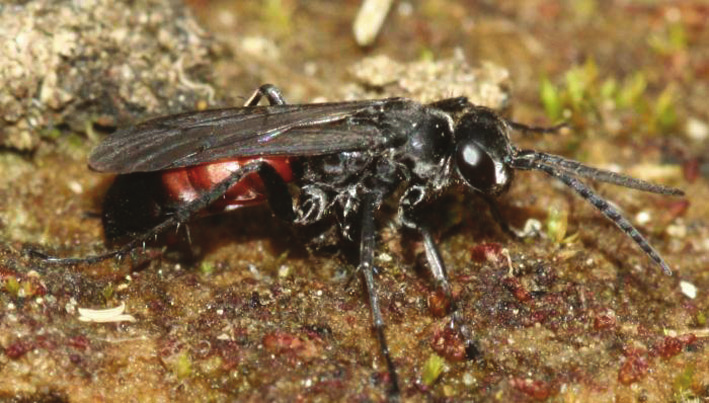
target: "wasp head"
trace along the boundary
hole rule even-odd
[[[460,177],[473,189],[487,195],[495,196],[505,191],[513,179],[513,170],[509,164],[511,157],[515,154],[515,150],[511,144],[508,135],[508,127],[505,121],[491,110],[481,107],[473,106],[471,110],[460,117],[455,128],[456,147],[454,157],[456,169]]]

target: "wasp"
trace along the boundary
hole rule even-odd
[[[402,98],[307,104],[287,104],[278,88],[267,83],[258,88],[242,107],[190,112],[153,119],[115,132],[98,145],[89,156],[89,167],[94,171],[117,174],[116,189],[123,183],[139,182],[147,193],[159,189],[160,196],[149,208],[151,220],[139,219],[141,226],[131,226],[124,212],[133,210],[116,191],[109,190],[104,207],[103,222],[108,236],[130,235],[131,240],[118,249],[85,258],[59,258],[34,252],[49,262],[61,264],[89,264],[127,253],[168,228],[179,225],[204,212],[216,213],[267,202],[276,217],[300,225],[314,224],[334,215],[342,237],[359,243],[358,271],[363,275],[371,309],[374,330],[390,375],[390,396],[399,396],[398,376],[385,338],[385,324],[379,307],[374,263],[377,229],[377,213],[388,198],[398,196],[397,224],[417,232],[423,241],[426,260],[438,287],[451,302],[449,315],[466,342],[467,352],[474,355],[476,348],[454,305],[446,268],[429,227],[423,223],[421,212],[449,187],[461,186],[484,198],[504,232],[513,233],[497,209],[495,198],[508,189],[517,170],[541,171],[568,186],[626,234],[665,274],[672,275],[670,267],[637,229],[618,210],[579,179],[584,178],[662,195],[683,196],[682,190],[650,183],[610,171],[598,169],[557,155],[517,148],[510,140],[511,131],[552,132],[560,127],[543,128],[528,126],[505,119],[491,109],[470,103],[466,97],[456,97],[425,104]],[[270,105],[258,105],[264,97]]]

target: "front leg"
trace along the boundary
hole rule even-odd
[[[513,239],[517,241],[522,241],[526,237],[530,235],[525,233],[521,231],[517,231],[510,226],[508,222],[501,213],[497,205],[496,201],[493,197],[489,195],[481,194],[482,197],[488,205],[492,217],[503,232]]]
[[[469,328],[465,324],[458,309],[457,302],[453,295],[445,265],[429,228],[421,223],[415,211],[426,202],[426,195],[430,194],[427,188],[419,185],[414,185],[405,192],[400,201],[399,208],[399,219],[402,224],[420,234],[423,240],[426,258],[428,265],[437,287],[445,296],[449,303],[450,308],[451,328],[456,329],[464,342],[467,357],[471,359],[480,356],[479,349],[472,339]]]

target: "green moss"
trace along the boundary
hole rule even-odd
[[[569,3],[576,18],[583,20],[588,20],[596,17],[597,13],[598,5],[596,0],[577,0]]]
[[[9,276],[5,281],[5,288],[11,295],[15,297],[18,296],[20,288],[20,284],[16,277],[12,276]]]
[[[547,115],[551,120],[556,121],[560,120],[562,118],[563,106],[559,91],[551,82],[548,78],[544,77],[541,81],[540,90],[540,98]]]
[[[571,69],[565,74],[566,94],[567,102],[573,110],[578,111],[585,108],[591,96],[591,91],[598,77],[598,69],[596,64],[592,59],[588,59],[582,66],[578,66]]]
[[[565,238],[568,226],[568,212],[553,206],[549,208],[546,222],[547,236],[555,243],[561,243]]]
[[[676,127],[678,120],[675,105],[675,93],[672,87],[668,87],[657,97],[653,110],[653,126],[654,126],[663,131],[667,131]]]
[[[445,7],[445,4],[439,0],[427,0],[420,5],[419,8],[421,15],[428,20],[434,21],[449,20],[450,16],[448,13],[449,8]]]
[[[422,372],[422,383],[428,386],[433,385],[440,376],[443,370],[444,366],[444,360],[439,356],[435,354],[431,354],[424,365]]]
[[[189,356],[186,352],[181,352],[178,356],[174,363],[174,372],[179,379],[184,379],[190,376],[192,372],[192,362]]]
[[[640,70],[623,79],[605,78],[599,73],[598,65],[590,58],[582,65],[573,67],[566,72],[562,83],[556,86],[545,77],[541,78],[540,98],[548,117],[555,121],[569,117],[569,113],[576,117],[574,120],[582,122],[596,120],[603,115],[598,112],[606,108],[615,116],[623,115],[637,117],[636,125],[643,125],[641,132],[646,133],[668,132],[675,128],[679,120],[676,111],[676,92],[673,87],[668,87],[654,97],[647,92],[652,87],[646,71]]]
[[[61,135],[62,134],[60,130],[56,128],[44,128],[39,131],[41,137],[47,139],[47,140],[56,141]]]
[[[67,143],[68,147],[74,151],[78,151],[82,149],[84,147],[85,139],[80,135],[75,133],[71,133],[67,138],[66,145]]]
[[[263,6],[261,16],[264,23],[268,28],[270,32],[283,36],[289,35],[292,31],[292,15],[293,11],[287,1],[281,0],[265,0]]]
[[[682,23],[678,22],[666,25],[663,30],[649,36],[648,40],[648,44],[653,51],[664,56],[668,56],[680,52],[686,51],[688,47],[688,39],[686,29]]]
[[[20,293],[23,297],[30,297],[34,295],[36,289],[30,281],[26,281],[22,283],[22,285]]]
[[[202,274],[207,275],[211,274],[214,270],[215,267],[213,262],[207,261],[203,261],[200,265],[199,269]]]
[[[617,81],[613,78],[608,78],[602,83],[599,91],[601,100],[605,102],[612,102],[614,96],[618,90],[618,85]]]
[[[434,61],[435,59],[435,55],[432,49],[428,47],[422,47],[419,52],[418,59],[421,61]]]
[[[629,79],[625,80],[622,86],[618,88],[618,89],[614,96],[615,106],[620,109],[632,108],[636,110],[640,109],[640,104],[647,87],[647,80],[645,75],[641,70],[632,75]]]
[[[557,87],[546,77],[541,78],[540,98],[548,117],[553,120],[557,121],[564,118],[566,108],[576,113],[585,111],[589,109],[593,95],[592,91],[596,91],[598,74],[598,68],[595,62],[591,59],[582,65],[573,67],[565,73],[563,84]]]
[[[109,301],[112,297],[114,294],[114,290],[113,285],[109,283],[109,284],[104,287],[101,292],[102,295],[105,300],[105,301]]]
[[[681,396],[685,395],[692,390],[691,389],[695,372],[695,369],[693,365],[689,364],[675,377],[673,384],[674,393]]]

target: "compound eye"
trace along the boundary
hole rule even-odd
[[[474,142],[467,142],[458,147],[456,158],[457,167],[459,172],[465,181],[472,187],[483,192],[489,192],[498,184],[497,171],[494,161],[487,152],[486,152]]]

